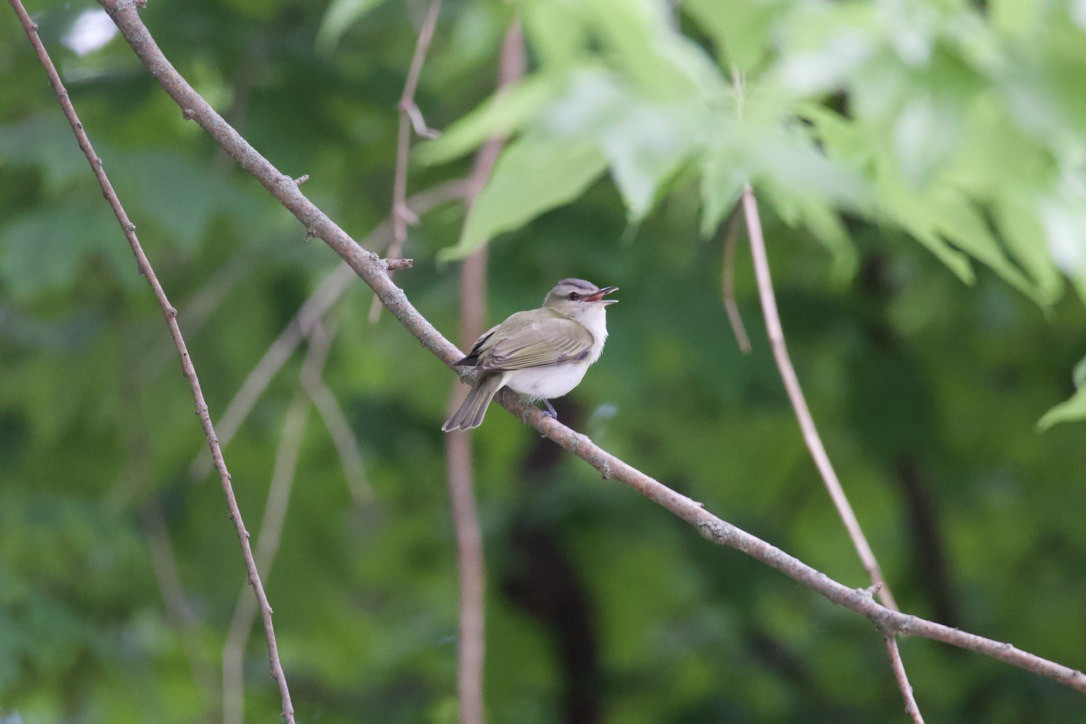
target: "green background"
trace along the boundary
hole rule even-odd
[[[771,267],[793,360],[830,455],[902,609],[1005,642],[1079,669],[1086,665],[1086,449],[1081,421],[1037,431],[1040,417],[1075,393],[1072,371],[1086,350],[1085,272],[1053,255],[1053,238],[1083,245],[1086,22],[1076,4],[1031,2],[713,3],[446,2],[416,98],[430,126],[451,132],[414,156],[411,192],[468,173],[472,148],[494,129],[510,130],[528,165],[507,154],[467,230],[461,204],[443,203],[412,229],[405,252],[416,264],[395,280],[446,337],[457,335],[458,251],[489,239],[488,315],[493,322],[536,304],[561,276],[620,286],[605,354],[559,409],[562,420],[642,470],[850,586],[869,584],[805,449],[766,340],[744,236],[737,252],[736,297],[754,342],[750,356],[739,353],[721,304],[721,222],[745,173],[761,197]],[[245,573],[217,479],[188,473],[205,444],[164,323],[12,12],[0,19],[0,613],[0,721],[190,721],[219,719],[222,645]],[[476,486],[487,558],[486,708],[490,722],[905,721],[882,641],[872,625],[736,552],[709,544],[684,523],[555,447],[496,407],[473,436]],[[370,291],[356,281],[329,315],[335,335],[324,375],[358,438],[372,494],[353,494],[325,425],[310,413],[279,554],[266,582],[298,721],[450,722],[456,718],[457,579],[440,428],[454,377],[388,314],[369,324]],[[32,2],[29,8],[179,317],[215,420],[297,309],[338,261],[178,111],[120,39],[81,57],[60,43],[89,3]],[[154,2],[141,14],[172,63],[287,175],[310,174],[304,193],[360,240],[390,208],[399,98],[426,3],[239,1]],[[999,662],[922,639],[900,645],[920,707],[930,721],[1069,721],[1086,716],[1081,694]],[[299,388],[300,351],[281,370],[225,452],[248,529],[258,531],[287,407]],[[500,40],[515,12],[526,18],[531,76],[542,92],[513,94],[500,119],[458,121],[493,94]],[[280,707],[257,625],[245,661],[247,720],[273,721]],[[182,632],[166,614],[150,550],[163,542],[163,522],[194,622]],[[729,79],[733,64],[747,79],[742,120]]]

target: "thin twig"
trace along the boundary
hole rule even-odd
[[[152,499],[145,507],[141,516],[156,582],[162,597],[168,621],[175,632],[192,668],[194,678],[204,698],[204,705],[210,710],[216,706],[217,684],[213,669],[200,653],[198,636],[200,629],[200,624],[191,607],[180,577],[168,530],[159,499]]]
[[[295,478],[297,466],[309,413],[310,404],[304,389],[300,388],[293,397],[285,415],[283,429],[276,455],[264,513],[256,545],[256,559],[267,578],[270,574],[278,549]],[[244,720],[244,657],[256,611],[254,600],[243,587],[238,596],[234,612],[223,649],[223,721],[227,724],[241,724]],[[319,375],[327,359],[331,340],[318,321],[309,336],[309,346],[300,377]]]
[[[884,632],[928,638],[989,656],[1086,693],[1086,674],[1003,643],[890,609],[874,601],[865,589],[847,587],[767,542],[740,529],[705,510],[701,504],[669,488],[593,443],[590,439],[547,416],[509,390],[502,390],[495,399],[516,417],[597,469],[606,478],[617,479],[694,527],[707,540],[733,548],[777,570],[825,598],[872,621]],[[218,115],[169,63],[138,16],[132,0],[99,0],[142,62],[176,103],[265,187],[271,195],[343,259],[378,294],[384,305],[423,346],[450,368],[464,353],[443,336],[411,303],[404,292],[390,281],[378,255],[363,248],[304,195],[292,179],[276,169]]]
[[[329,273],[313,293],[302,305],[296,314],[247,376],[229,403],[217,426],[221,443],[224,447],[230,444],[240,427],[271,382],[301,342],[310,332],[312,327],[346,291],[357,277],[357,273],[346,263],[342,263]],[[465,182],[459,180],[440,184],[411,196],[407,203],[422,215],[436,206],[464,197]],[[390,242],[391,236],[391,220],[387,219],[374,229],[364,241],[368,246],[379,248]],[[205,453],[200,453],[189,467],[189,478],[201,480],[210,472],[211,460]]]
[[[908,679],[901,657],[896,638],[890,634],[885,634],[884,638],[897,684],[905,703],[905,710],[915,724],[923,724],[924,720],[915,699],[912,687]]]
[[[734,260],[738,234],[739,202],[729,216],[723,249],[722,288],[723,301],[730,324],[742,354],[748,354],[751,349],[751,344],[734,297]]]
[[[67,92],[37,32],[37,27],[27,13],[20,0],[9,0],[48,75],[59,103],[120,225],[136,259],[139,271],[147,279],[162,310],[180,357],[183,373],[191,387],[196,409],[217,470],[246,564],[249,582],[255,592],[263,619],[268,649],[271,675],[278,685],[280,692],[283,718],[291,724],[295,719],[287,682],[279,658],[272,619],[272,609],[266,596],[250,546],[249,537],[234,495],[231,481],[200,384],[177,320],[177,311],[170,303],[135,233],[136,228],[127,215],[104,170],[102,161],[95,152],[71,103]]]
[[[314,365],[304,366],[301,375],[302,386],[321,418],[336,448],[349,490],[355,505],[362,505],[373,500],[373,491],[366,474],[360,446],[345,415],[339,405],[334,394],[324,381],[321,370]],[[319,321],[315,326],[310,336],[328,335]]]
[[[841,519],[873,584],[878,585],[878,595],[887,608],[898,609],[875,557],[838,479],[816,428],[789,356],[776,303],[757,204],[749,183],[743,188],[742,199],[761,304],[773,353],[790,400],[800,425],[804,440],[812,456]]]
[[[438,135],[427,127],[415,100],[415,96],[426,54],[432,41],[443,0],[433,0],[420,29],[402,94],[398,104],[399,118],[397,149],[393,185],[391,216],[393,227],[393,240],[388,253],[390,261],[401,258],[407,236],[407,226],[418,223],[418,218],[406,203],[408,168],[412,128],[422,138],[434,138]],[[370,324],[377,323],[382,306],[378,298],[374,296],[369,313]],[[390,274],[395,268],[389,265]]]

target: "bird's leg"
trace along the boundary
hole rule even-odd
[[[557,420],[558,416],[556,411],[547,398],[542,400],[542,401],[546,407],[544,414],[550,417],[555,420]]]

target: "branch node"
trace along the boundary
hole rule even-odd
[[[395,258],[390,259],[382,259],[380,262],[384,267],[387,270],[391,271],[400,269],[411,268],[413,267],[413,259]]]
[[[192,120],[195,116],[195,110],[187,107],[183,107],[181,112],[184,120]]]
[[[605,460],[599,468],[601,475],[602,479],[606,480],[612,478],[612,472],[609,460]]]
[[[308,181],[310,177],[309,174],[304,174],[294,180],[296,185],[300,185]]]
[[[134,232],[136,229],[136,225],[131,221],[129,220],[124,223],[124,229],[129,232]]]
[[[405,204],[396,204],[394,208],[394,215],[398,218],[404,221],[407,225],[414,226],[419,223],[419,216],[414,212]]]
[[[170,305],[165,310],[168,317],[172,319],[176,319],[178,315],[178,310],[174,306]]]
[[[307,229],[304,237],[303,242],[307,242],[312,239],[316,237],[316,233],[311,229]]]

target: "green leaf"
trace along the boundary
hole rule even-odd
[[[75,198],[54,207],[38,207],[4,228],[0,236],[0,277],[13,295],[24,297],[72,286],[88,258],[98,254],[109,259],[121,279],[130,284],[139,283],[135,265],[120,227],[105,201],[100,198]]]
[[[520,226],[544,212],[574,199],[606,169],[606,160],[595,144],[589,140],[531,134],[518,139],[505,150],[497,162],[489,182],[476,199],[469,213],[459,244],[442,252],[438,257],[447,260],[463,258],[488,242],[494,235]]]
[[[725,88],[717,67],[698,46],[676,30],[669,17],[666,4],[652,0],[589,0],[584,7],[592,16],[597,33],[613,61],[613,65],[651,97],[662,99],[685,100],[693,94],[713,95],[723,93]]]
[[[524,28],[534,55],[543,69],[564,68],[583,58],[591,44],[589,33],[585,25],[582,9],[578,0],[572,2],[531,2],[524,7]]]
[[[1063,422],[1073,422],[1086,420],[1086,387],[1080,387],[1072,397],[1047,411],[1038,422],[1038,428],[1043,431]]]
[[[365,15],[385,0],[332,0],[328,7],[320,24],[316,38],[316,45],[319,53],[326,56],[332,54],[342,37],[350,26],[362,19]]]
[[[631,224],[639,222],[648,214],[655,202],[660,187],[693,153],[697,139],[696,110],[685,107],[662,107],[650,104],[628,106],[613,127],[599,136],[599,144],[610,165],[611,174],[625,202]]]
[[[770,52],[772,39],[771,28],[787,6],[781,2],[761,0],[683,0],[682,6],[714,41],[722,64],[734,65],[742,71],[749,71],[759,64]]]
[[[72,131],[59,114],[55,112],[29,118],[19,123],[0,127],[0,165],[8,163],[39,166],[47,188],[55,192],[64,188],[75,178],[88,173],[90,167],[75,141]]]
[[[456,122],[439,138],[417,145],[413,152],[416,159],[426,165],[441,163],[457,158],[476,148],[490,138],[506,136],[537,114],[542,106],[554,97],[559,86],[557,77],[546,75],[535,75],[507,88],[491,97],[474,110]]]
[[[117,171],[111,174],[116,180],[119,195],[129,206],[134,215],[137,211],[158,230],[171,235],[186,249],[192,250],[203,238],[216,214],[227,214],[249,230],[265,216],[268,206],[252,191],[238,187],[206,165],[197,165],[185,157],[171,152],[117,154],[112,162]]]
[[[702,160],[700,192],[702,207],[700,230],[704,239],[710,237],[733,209],[745,184],[748,180],[748,174],[744,169],[737,149],[727,145],[720,145],[708,152]]]
[[[928,215],[935,230],[961,249],[991,268],[1006,281],[1040,303],[1034,289],[1018,268],[1009,261],[996,241],[983,218],[965,196],[953,190],[943,188],[928,201]]]
[[[1047,305],[1055,303],[1063,293],[1064,284],[1045,241],[1045,233],[1032,205],[1026,202],[1026,191],[1008,192],[1003,193],[991,207],[995,222],[1010,253],[1033,279],[1034,293],[1040,304]]]

